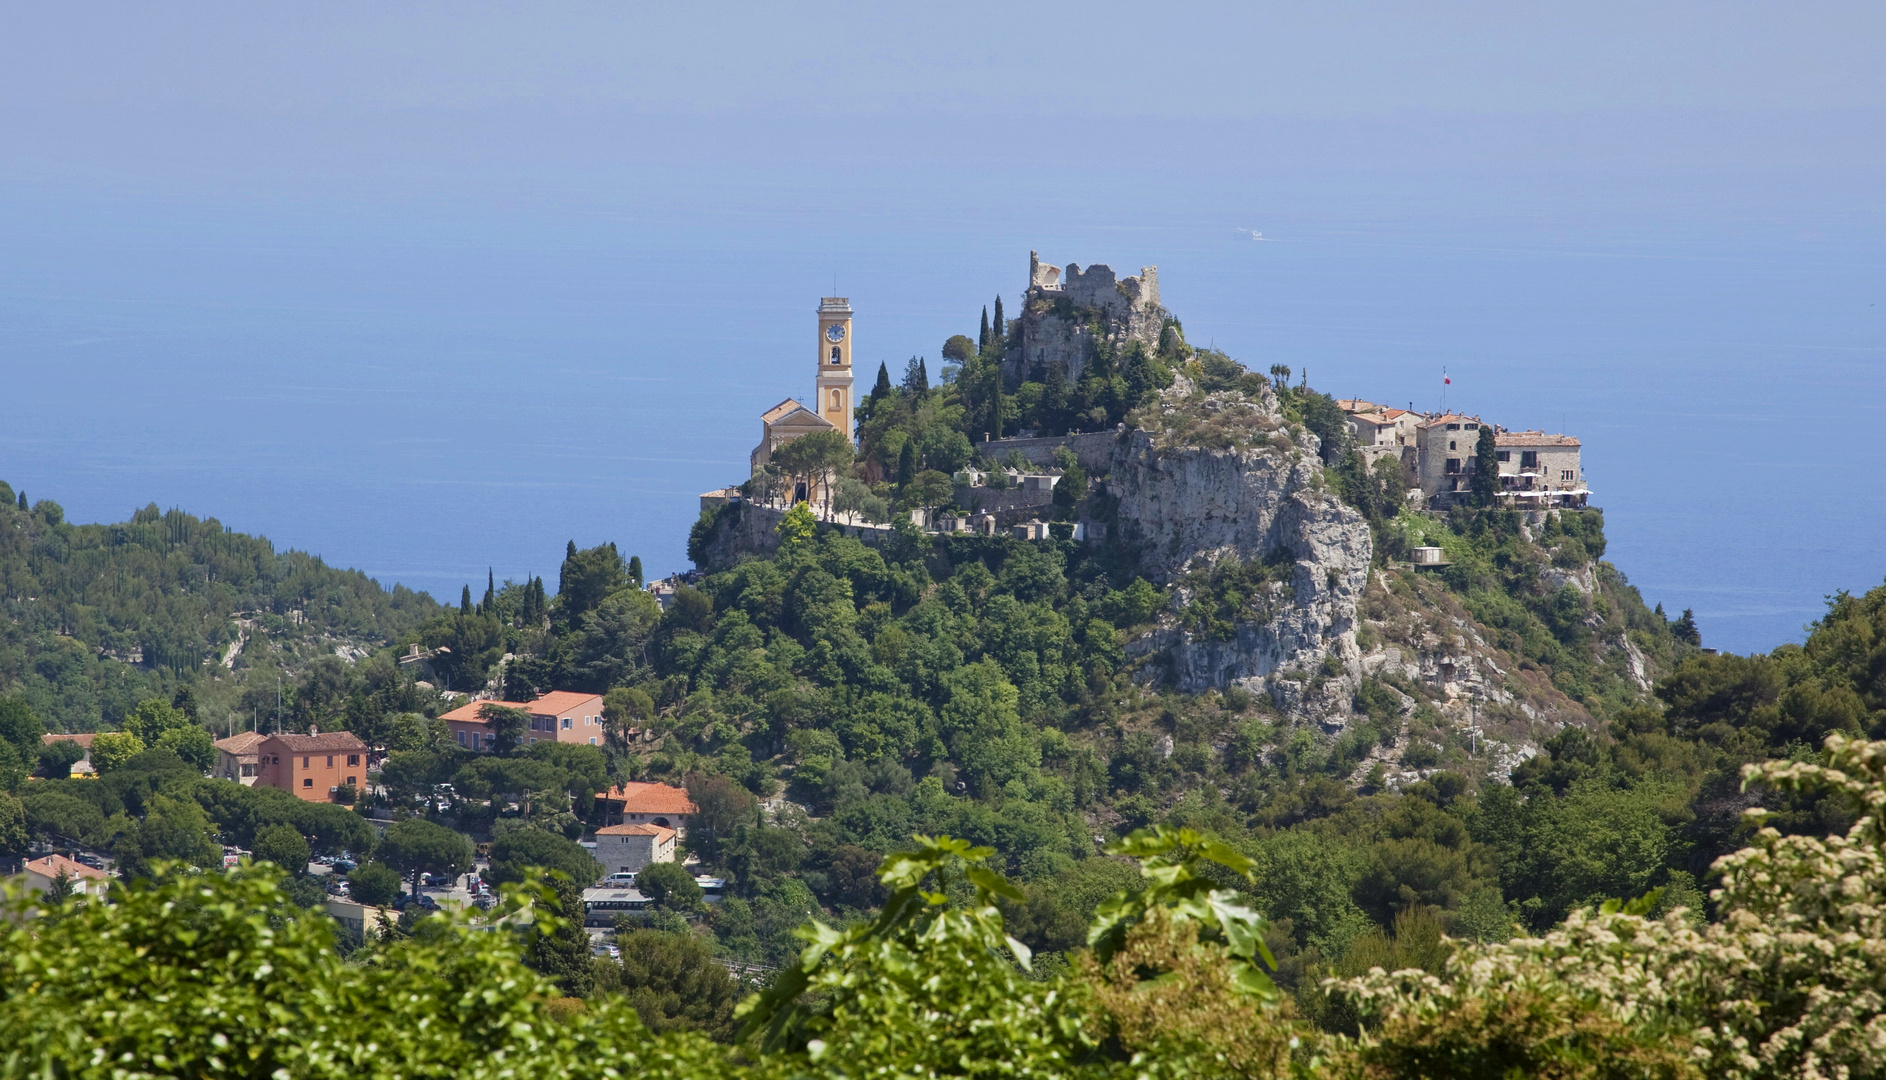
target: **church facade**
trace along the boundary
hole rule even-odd
[[[751,467],[756,473],[781,446],[814,431],[835,429],[851,435],[853,407],[853,311],[846,297],[824,297],[817,310],[818,323],[817,368],[813,400],[809,406],[789,397],[762,414],[762,439],[749,456]]]

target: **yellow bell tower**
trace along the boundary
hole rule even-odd
[[[818,309],[818,366],[814,412],[850,437],[853,433],[852,310],[846,297],[824,297]]]

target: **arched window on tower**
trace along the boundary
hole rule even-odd
[[[841,362],[840,346],[833,345],[831,349],[830,356],[830,362],[835,365],[842,363]]]
[[[833,411],[842,411],[842,398],[840,389],[833,388],[830,393],[830,409]]]

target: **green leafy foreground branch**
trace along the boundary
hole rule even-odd
[[[1456,949],[1442,973],[1380,971],[1328,988],[1353,1000],[1365,1026],[1356,1040],[1327,1035],[1295,1017],[1270,982],[1263,919],[1238,899],[1252,864],[1205,834],[1163,827],[1136,832],[1109,852],[1138,859],[1144,882],[1100,906],[1085,952],[1054,978],[1036,977],[1028,950],[1005,931],[998,901],[1019,893],[984,863],[993,852],[950,837],[922,838],[878,871],[891,897],[876,918],[844,930],[812,922],[800,960],[740,1008],[742,1036],[730,1047],[691,1032],[650,1033],[619,994],[574,1001],[522,961],[535,938],[564,928],[555,893],[538,878],[510,887],[496,912],[426,917],[409,937],[376,938],[343,957],[327,919],[297,908],[270,866],[201,875],[166,869],[150,880],[115,885],[110,904],[12,894],[0,932],[0,1077],[674,1077],[1330,1077],[1847,1078],[1886,1072],[1886,745],[1831,737],[1822,764],[1786,762],[1750,767],[1749,782],[1831,793],[1850,802],[1857,822],[1846,835],[1819,839],[1760,829],[1752,846],[1718,861],[1717,922],[1698,927],[1680,911],[1653,921],[1644,902],[1580,911],[1546,936]]]

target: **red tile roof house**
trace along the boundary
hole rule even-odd
[[[626,782],[596,795],[598,807],[606,825],[652,825],[674,829],[684,837],[688,820],[697,810],[684,789],[663,784],[644,782]]]
[[[102,871],[57,854],[53,854],[42,858],[25,862],[24,875],[28,888],[42,895],[50,891],[58,877],[63,873],[67,879],[74,894],[92,897],[104,897],[108,886],[108,875]]]
[[[519,739],[523,747],[543,740],[600,746],[605,732],[602,695],[553,690],[528,703],[501,701],[474,701],[443,714],[440,718],[446,722],[460,745],[470,749],[484,751],[491,750],[492,726],[478,715],[484,707],[493,705],[522,710],[530,715],[530,723]]]

